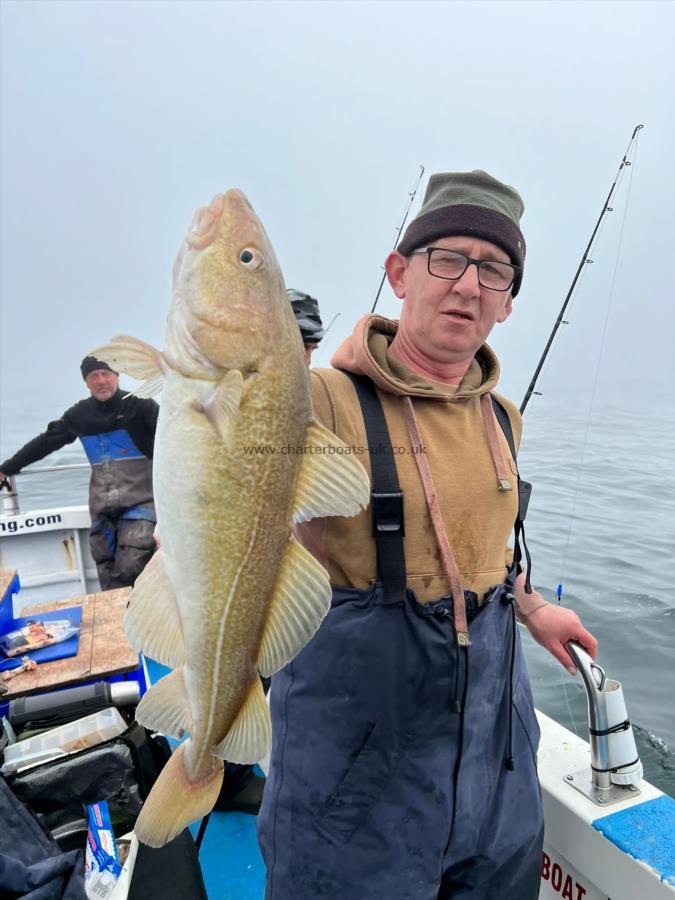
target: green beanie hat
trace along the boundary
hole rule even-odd
[[[480,170],[469,172],[432,174],[428,184],[422,207],[410,224],[397,248],[398,252],[406,256],[416,249],[440,238],[458,235],[480,238],[495,244],[508,253],[512,264],[520,267],[521,271],[517,272],[512,291],[513,297],[519,292],[526,247],[519,223],[524,209],[523,201],[516,190]]]

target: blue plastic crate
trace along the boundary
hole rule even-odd
[[[0,597],[0,633],[10,630],[9,625],[14,620],[13,609],[13,596],[19,592],[20,588],[20,580],[17,573],[13,578],[2,597]]]

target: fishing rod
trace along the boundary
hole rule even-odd
[[[425,170],[423,165],[420,165],[420,172],[414,186],[413,190],[409,195],[410,198],[400,225],[397,231],[396,238],[392,250],[395,250],[399,240],[418,189]],[[374,313],[386,276],[386,272],[384,272],[370,313]]]
[[[613,210],[609,204],[620,179],[623,168],[632,165],[628,158],[632,147],[636,141],[639,132],[644,126],[640,124],[635,127],[608,195],[605,201],[601,212],[562,306],[548,340],[520,406],[520,413],[523,413],[532,395],[540,392],[533,391],[560,325],[565,323],[564,314],[574,291],[584,266],[592,261],[589,256],[592,245],[605,215]]]
[[[323,341],[332,327],[336,320],[341,314],[340,312],[339,312],[334,315],[329,324],[325,329],[324,334],[322,338]]]

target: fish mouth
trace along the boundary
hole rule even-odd
[[[199,208],[195,214],[187,234],[186,241],[189,247],[194,250],[204,250],[213,242],[217,235],[220,223],[225,215],[232,218],[240,215],[249,220],[256,217],[254,211],[244,193],[235,187],[214,196],[208,206]]]
[[[202,250],[209,246],[214,240],[218,230],[218,226],[225,207],[225,197],[222,193],[215,195],[208,206],[199,208],[194,216],[186,238],[188,245],[195,250]]]

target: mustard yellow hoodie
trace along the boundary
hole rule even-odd
[[[331,360],[334,369],[314,369],[311,374],[315,416],[351,447],[371,475],[365,427],[352,381],[339,369],[368,376],[376,386],[388,425],[404,499],[406,565],[408,585],[423,603],[450,593],[411,444],[400,396],[414,397],[414,410],[429,464],[447,535],[461,574],[463,587],[482,595],[490,586],[502,582],[512,555],[507,546],[517,510],[516,478],[511,491],[500,491],[480,405],[480,395],[492,391],[499,377],[498,359],[486,344],[478,352],[459,386],[430,381],[407,368],[388,351],[398,323],[378,316],[364,316]],[[376,556],[372,530],[370,507],[356,517],[316,520],[324,523],[307,544],[328,564],[332,585],[364,589],[376,578]],[[521,420],[515,405],[499,397],[509,414],[516,442],[520,440]],[[506,465],[515,476],[516,468],[501,429],[496,427]]]

